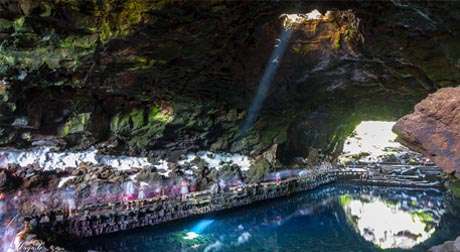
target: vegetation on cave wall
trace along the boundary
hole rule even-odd
[[[18,15],[10,19],[0,18],[0,32],[9,34],[1,43],[1,65],[0,74],[16,73],[19,80],[24,79],[28,75],[45,68],[51,71],[57,70],[75,72],[83,63],[87,63],[94,54],[97,48],[115,38],[126,37],[135,30],[136,26],[149,21],[149,16],[145,14],[151,10],[161,8],[165,3],[159,2],[131,0],[127,1],[111,0],[100,1],[48,0],[35,1],[29,0],[18,1]],[[54,83],[55,85],[64,84],[74,84],[71,78],[70,83]]]
[[[3,39],[0,45],[0,76],[2,76],[2,91],[1,118],[3,125],[13,123],[15,114],[28,113],[26,106],[22,101],[27,100],[26,94],[31,88],[43,94],[48,98],[53,95],[54,91],[48,92],[47,87],[58,87],[87,88],[88,79],[98,62],[98,55],[112,39],[126,37],[143,23],[149,21],[148,11],[161,9],[169,1],[92,1],[53,0],[31,1],[24,0],[20,1],[2,1],[2,14],[0,20],[0,34]],[[70,114],[62,126],[58,126],[57,134],[64,137],[70,134],[81,133],[87,130],[93,108],[88,109],[86,96],[81,102],[76,98],[71,101]],[[4,143],[14,140],[16,134],[7,128],[1,128]],[[132,60],[145,64],[143,58],[139,57]],[[42,121],[35,124],[40,128]]]
[[[266,155],[284,156],[287,162],[298,156],[307,157],[312,148],[328,154],[340,151],[343,140],[361,120],[393,120],[410,111],[411,107],[428,93],[442,86],[455,85],[459,80],[459,5],[454,3],[445,3],[434,6],[429,2],[401,4],[388,2],[370,3],[352,1],[342,2],[177,1],[97,0],[30,0],[0,1],[0,143],[27,146],[44,135],[52,135],[64,139],[69,147],[85,147],[107,143],[114,151],[158,154],[203,149],[222,150],[247,153],[271,162]],[[240,136],[239,128],[282,26],[280,15],[284,13],[306,13],[316,8],[323,14],[323,18],[304,22],[294,28],[290,43],[258,120],[248,135]]]

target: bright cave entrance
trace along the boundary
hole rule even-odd
[[[428,164],[431,162],[421,154],[410,150],[396,141],[397,135],[391,131],[396,122],[392,121],[362,121],[354,130],[350,136],[346,138],[343,148],[343,151],[339,158],[340,162],[346,165],[356,163],[375,163],[398,164],[407,165],[424,164]]]

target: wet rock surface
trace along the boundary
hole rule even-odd
[[[454,173],[459,177],[460,164],[460,88],[444,88],[431,95],[415,106],[415,111],[399,120],[393,129],[398,135],[401,142],[411,148],[424,154],[432,160],[447,173]]]

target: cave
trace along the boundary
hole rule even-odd
[[[159,250],[214,251],[257,250],[265,247],[255,239],[266,242],[268,250],[369,251],[396,249],[443,251],[450,249],[460,230],[455,225],[460,219],[458,204],[460,197],[460,97],[460,4],[453,1],[248,1],[30,0],[0,0],[0,220],[1,248],[5,251],[49,250],[148,251],[155,247]],[[334,233],[340,236],[335,247],[309,231],[301,230],[302,223],[325,237]],[[386,225],[373,222],[369,215],[378,214],[378,207]],[[248,206],[249,213],[238,212],[239,206]],[[226,229],[233,230],[220,238],[217,234]],[[401,217],[407,229],[396,224]],[[332,209],[339,220],[333,224]],[[312,236],[309,241],[296,235]],[[279,210],[278,216],[266,209]],[[120,242],[111,242],[117,236]]]

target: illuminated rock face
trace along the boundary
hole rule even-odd
[[[415,150],[422,152],[431,159],[446,172],[451,173],[455,172],[459,177],[460,167],[460,88],[444,88],[431,95],[415,106],[415,111],[399,120],[393,129],[398,135],[402,143]]]
[[[316,9],[308,13],[304,14],[283,14],[280,16],[283,20],[283,27],[288,28],[295,28],[295,26],[299,26],[303,24],[305,25],[308,21],[313,20],[318,20],[325,19],[328,13],[324,16]]]
[[[383,249],[398,248],[409,249],[431,237],[435,230],[435,226],[439,223],[439,219],[435,219],[431,213],[425,212],[421,209],[417,210],[416,207],[403,207],[400,203],[396,203],[377,198],[366,197],[356,198],[345,195],[340,197],[340,202],[343,207],[349,222],[365,240],[372,242],[377,246]],[[416,205],[416,202],[411,203]]]

